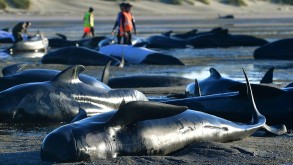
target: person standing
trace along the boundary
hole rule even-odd
[[[120,31],[120,35],[123,36],[123,43],[128,45],[132,45],[132,32],[134,29],[134,34],[136,34],[136,30],[135,21],[133,16],[130,10],[132,6],[131,4],[127,3],[125,5],[125,11],[123,11],[121,16]]]
[[[84,15],[83,22],[84,20],[84,33],[82,37],[83,38],[89,34],[90,34],[90,32],[92,37],[96,36],[94,34],[94,17],[93,12],[95,10],[91,7],[90,6],[88,13],[87,11]]]
[[[27,39],[28,37],[28,33],[27,29],[31,26],[31,23],[29,22],[20,22],[18,23],[13,27],[12,32],[14,39],[15,44],[16,42],[23,41],[24,39],[23,34]]]
[[[120,26],[122,15],[125,10],[125,3],[123,2],[119,4],[120,8],[120,12],[118,13],[117,18],[115,22],[114,26],[112,30],[112,34],[114,37],[115,33],[115,30],[117,26],[120,27]],[[122,37],[120,33],[120,31],[118,28],[117,32],[118,30],[117,35],[117,43],[120,44],[121,44],[121,39]]]

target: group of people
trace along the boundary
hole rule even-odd
[[[128,3],[119,3],[120,9],[120,11],[117,16],[114,26],[112,30],[112,35],[114,36],[116,32],[116,27],[117,29],[117,43],[120,44],[123,37],[123,44],[131,45],[132,37],[132,33],[133,31],[136,35],[136,31],[135,20],[130,10],[131,10],[132,5]],[[86,12],[83,19],[84,21],[84,33],[82,37],[83,38],[89,35],[94,36],[94,17],[93,13],[94,9],[90,7],[88,12]]]
[[[135,21],[133,16],[130,10],[131,10],[132,5],[128,3],[119,3],[120,9],[120,11],[117,16],[114,26],[112,30],[112,35],[114,36],[116,32],[116,27],[117,29],[117,43],[120,44],[123,37],[123,44],[131,45],[132,37],[132,32],[133,30],[135,35],[136,34],[136,30]],[[20,23],[16,24],[12,30],[13,38],[14,36],[15,43],[24,40],[26,40],[28,35],[27,30],[31,25],[31,22],[18,22]],[[82,37],[83,38],[87,36],[95,36],[94,29],[94,17],[93,12],[94,10],[91,6],[88,11],[84,15],[83,21],[84,23],[84,33]]]

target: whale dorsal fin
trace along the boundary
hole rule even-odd
[[[119,109],[116,113],[108,122],[110,126],[126,126],[140,121],[153,119],[157,119],[169,117],[179,114],[187,110],[187,107],[183,106],[178,106],[160,103],[156,102],[142,101],[134,101],[126,104]]]
[[[80,73],[84,71],[85,69],[85,67],[81,65],[75,65],[70,67],[69,67],[61,72],[52,79],[51,82],[62,82],[75,83],[79,83],[81,82],[78,77]]]
[[[273,75],[274,67],[271,67],[265,74],[261,81],[259,82],[262,83],[272,83],[273,81]]]
[[[85,118],[87,118],[87,113],[84,109],[80,108],[79,107],[79,111],[77,115],[72,119],[71,123],[81,120]]]
[[[6,67],[2,69],[2,72],[3,76],[7,76],[12,75],[20,71],[26,66],[27,66],[27,63],[20,63],[12,65]]]
[[[222,77],[220,73],[214,68],[211,68],[209,69],[210,73],[210,77],[211,77],[215,79],[220,79]]]
[[[170,37],[171,33],[173,33],[173,31],[171,30],[163,33],[161,33],[163,36]]]
[[[108,84],[110,71],[110,67],[111,61],[109,61],[104,68],[103,71],[101,79],[101,83],[102,82],[106,84]]]

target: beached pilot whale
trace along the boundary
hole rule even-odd
[[[145,42],[146,42],[147,48],[161,48],[165,49],[172,48],[187,48],[188,46],[188,44],[186,40],[184,39],[173,37],[171,35],[171,37],[164,34],[162,35],[154,35],[147,38]]]
[[[9,32],[5,30],[1,29],[0,32],[0,43],[13,43],[15,40],[11,32]]]
[[[182,106],[186,106],[191,109],[196,109],[196,110],[215,115],[230,120],[240,122],[248,121],[251,117],[248,109],[251,109],[249,105],[246,100],[247,96],[246,93],[245,84],[240,84],[233,87],[234,92],[221,93],[196,97],[185,98],[179,99],[159,100],[155,100],[157,101],[169,104]],[[292,118],[293,114],[293,87],[279,88],[267,85],[259,84],[252,84],[252,88],[254,92],[254,99],[258,107],[258,109],[262,114],[266,116],[267,123],[272,125],[279,124],[285,124],[289,128],[293,128],[293,122]]]
[[[81,46],[90,48],[94,48],[98,47],[99,42],[107,37],[103,36],[97,36],[89,38],[85,38],[80,40],[68,40],[66,36],[62,34],[57,33],[56,35],[59,37],[57,37],[49,38],[49,46],[53,48],[67,47],[70,46]]]
[[[286,60],[293,60],[293,48],[292,46],[293,42],[293,38],[289,38],[287,39],[283,39],[275,41],[276,42],[269,43],[260,47],[255,50],[253,55],[255,59],[267,59]]]
[[[108,85],[112,88],[130,88],[149,87],[167,87],[180,86],[184,86],[194,81],[192,80],[187,78],[175,76],[162,75],[148,74],[141,74],[139,75],[133,75],[125,76],[110,78],[107,84]]]
[[[44,64],[56,64],[77,65],[77,64],[82,65],[103,66],[106,65],[110,60],[112,65],[116,66],[120,64],[120,61],[117,59],[103,54],[97,51],[87,48],[83,47],[79,47],[72,46],[68,47],[60,48],[54,51],[50,52],[46,54],[42,57],[41,62]]]
[[[85,161],[129,155],[165,155],[183,148],[198,141],[207,141],[228,142],[245,138],[262,128],[271,133],[280,135],[286,133],[286,128],[284,125],[277,127],[273,127],[267,126],[265,117],[259,113],[254,102],[251,90],[249,87],[249,100],[247,100],[253,108],[253,119],[250,124],[235,123],[212,115],[188,109],[183,106],[176,106],[151,102],[141,102],[139,101],[131,102],[123,106],[117,111],[113,111],[88,118],[71,124],[65,125],[55,130],[46,136],[42,143],[41,150],[41,159],[45,161],[58,162],[70,162]]]
[[[101,89],[84,83],[79,80],[79,74],[84,71],[84,67],[80,65],[73,66],[66,69],[61,72],[50,81],[21,84],[0,92],[0,122],[19,122],[23,123],[32,122],[67,122],[72,120],[77,117],[85,111],[89,116],[109,111],[113,109],[117,109],[124,101],[129,102],[139,100],[148,100],[141,92],[134,90],[117,90]]]
[[[182,39],[186,39],[190,37],[192,37],[198,35],[198,32],[197,34],[198,30],[196,29],[192,29],[192,30],[182,33],[171,34],[174,32],[171,30],[163,33],[161,34],[169,37],[173,37]]]
[[[192,83],[188,84],[185,90],[185,96],[188,97],[193,97],[197,96],[214,94],[221,93],[232,92],[233,90],[229,88],[236,85],[241,84],[242,84],[242,82],[223,77],[215,68],[209,68],[210,76],[200,81],[196,81]],[[273,73],[274,67],[271,67],[265,74],[260,82],[261,83],[272,83],[273,79]]]
[[[41,82],[53,80],[52,79],[62,71],[50,69],[28,69],[24,70],[23,68],[28,64],[26,63],[18,63],[20,64],[16,64],[8,66],[2,69],[2,71],[3,77],[0,77],[0,91],[2,91],[11,87],[21,84],[35,82]],[[84,83],[88,84],[97,88],[109,90],[110,88],[109,86],[93,77],[83,74],[79,74],[79,79]],[[106,79],[103,76],[105,75],[102,75],[102,79]]]
[[[121,59],[123,56],[127,64],[144,64],[165,65],[185,65],[178,59],[170,55],[163,54],[159,52],[142,47],[135,47],[128,45],[123,45],[113,44],[115,45],[110,45],[101,47],[98,51],[109,56],[112,56]]]
[[[115,44],[118,44],[118,42],[117,38],[112,36],[113,37],[107,37],[99,42],[98,45],[99,49],[100,48],[104,46]],[[136,46],[140,45],[144,46],[145,42],[146,41],[142,38],[137,37],[133,36],[132,39],[131,43]]]
[[[242,46],[260,46],[264,45],[268,43],[265,39],[259,38],[253,36],[247,35],[243,35],[229,34],[228,29],[224,29],[218,28],[220,29],[212,32],[194,36],[187,39],[188,40],[188,44],[193,46],[195,48],[209,48],[222,47],[227,48],[225,47]]]

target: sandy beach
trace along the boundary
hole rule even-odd
[[[211,142],[205,141],[199,142],[169,155],[163,156],[124,156],[115,158],[96,160],[89,162],[85,162],[67,163],[70,164],[164,164],[211,164],[215,165],[220,164],[293,164],[293,134],[291,129],[287,134],[280,136],[268,136],[263,131],[258,131],[252,136],[242,140],[226,143]],[[279,4],[275,4],[260,0],[246,0],[247,6],[239,7],[224,4],[217,1],[212,1],[210,5],[206,5],[199,2],[192,4],[186,2],[181,5],[173,5],[161,3],[157,1],[152,1],[139,0],[135,1],[130,1],[133,6],[132,11],[135,16],[136,20],[170,20],[171,23],[174,20],[205,19],[216,18],[220,15],[232,14],[238,19],[247,19],[262,18],[266,19],[275,18],[292,18],[293,14],[293,6]],[[29,10],[24,10],[9,7],[4,10],[0,10],[0,21],[17,21],[28,20],[32,21],[37,20],[81,20],[82,16],[89,6],[94,7],[95,20],[114,20],[119,9],[118,2],[98,0],[31,0],[32,4]],[[42,141],[47,134],[58,126],[52,126],[48,127],[40,126],[27,127],[23,125],[14,125],[0,124],[0,164],[52,164],[52,162],[45,162],[40,159],[40,149]],[[159,96],[173,94],[178,94],[184,92],[185,86],[180,86],[169,88],[136,88],[148,96]],[[134,66],[122,69],[118,68],[111,69],[112,76],[116,76],[134,72],[139,73],[152,73],[151,70],[160,70],[160,66],[151,66],[141,67]],[[51,65],[40,64],[38,59],[32,59],[26,69],[37,68],[57,69],[60,70],[64,69],[68,66],[55,64]],[[102,66],[87,66],[85,73],[98,78],[97,74],[101,76]],[[3,67],[23,61],[19,60],[9,60],[0,62],[0,71]],[[183,67],[175,67],[172,69],[183,69]],[[244,59],[244,66],[248,60]],[[187,64],[190,59],[185,59]],[[205,63],[201,64],[197,65],[205,65]]]
[[[293,6],[273,3],[267,1],[255,0],[245,0],[247,6],[238,7],[221,3],[218,1],[211,1],[211,3],[207,5],[196,1],[192,4],[185,2],[181,5],[175,5],[167,4],[156,1],[140,0],[142,1],[129,1],[133,5],[132,12],[138,19],[157,19],[169,17],[170,19],[178,17],[182,19],[191,18],[216,18],[220,15],[232,14],[237,18],[262,18],[285,17],[290,17],[293,13]],[[9,7],[3,10],[0,10],[0,20],[20,20],[25,18],[28,19],[80,19],[84,12],[87,11],[89,6],[94,7],[96,19],[106,19],[116,17],[116,15],[119,10],[118,4],[121,2],[117,1],[107,1],[99,0],[95,1],[91,0],[85,0],[81,1],[77,0],[52,0],[48,1],[44,0],[31,0],[31,7],[26,10],[17,9]]]

